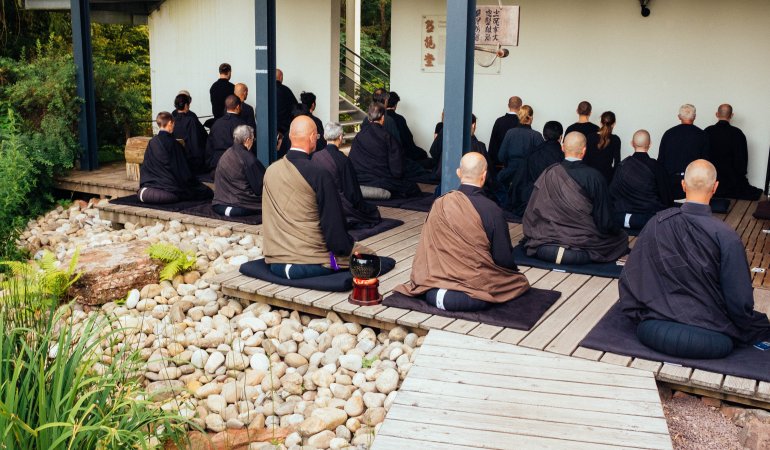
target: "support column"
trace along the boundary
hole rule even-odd
[[[360,34],[361,26],[361,0],[346,0],[346,40],[345,45],[357,55],[361,54]],[[360,75],[358,70],[354,70],[351,66],[346,72],[349,79],[354,81],[356,85],[360,85]],[[360,66],[360,61],[358,57],[353,55],[347,55],[352,58],[351,65]]]
[[[255,17],[256,93],[256,118],[257,126],[255,143],[257,147],[257,157],[266,167],[276,159],[277,127],[276,88],[276,0],[255,0]]]
[[[90,6],[88,0],[70,0],[74,60],[76,68],[77,96],[81,98],[84,102],[80,109],[79,118],[79,139],[81,150],[80,166],[82,170],[93,170],[98,168],[98,153],[96,127],[95,100],[91,34]]]
[[[471,121],[473,97],[473,78],[476,0],[447,0],[447,30],[444,103],[445,113],[444,115],[441,194],[457,188],[459,184],[456,171],[464,150],[470,148],[471,136]]]

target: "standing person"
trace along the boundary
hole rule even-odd
[[[754,187],[750,184],[747,178],[748,156],[747,140],[742,130],[730,124],[733,117],[733,107],[728,104],[723,104],[718,107],[716,114],[718,122],[714,125],[708,127],[704,130],[709,135],[710,149],[710,161],[716,168],[720,185],[715,195],[723,197],[756,201],[762,193],[762,189]]]
[[[681,185],[686,167],[693,161],[697,159],[709,159],[710,149],[708,133],[693,124],[696,118],[696,108],[691,104],[685,104],[680,107],[678,117],[681,123],[665,132],[661,140],[658,156],[658,160],[664,167],[669,175],[671,191],[676,199],[684,198],[685,194]]]
[[[245,103],[249,92],[247,85],[243,83],[236,84],[234,93],[241,101],[241,108],[239,116],[244,123],[256,131],[255,111],[253,107]]]
[[[508,112],[496,120],[493,127],[489,141],[489,158],[493,166],[500,164],[498,157],[499,150],[502,143],[508,130],[515,128],[519,125],[518,113],[523,103],[521,98],[517,96],[511,96],[508,101]]]
[[[505,168],[498,174],[498,180],[502,183],[505,190],[510,186],[512,179],[522,160],[528,156],[533,149],[544,142],[542,135],[537,131],[532,129],[531,125],[533,121],[534,112],[531,106],[527,105],[523,105],[518,112],[519,126],[508,131],[503,139],[498,156]]]
[[[221,117],[225,114],[225,100],[229,95],[233,95],[235,87],[230,81],[232,68],[229,63],[222,63],[219,67],[219,78],[211,85],[210,92],[211,110],[215,120]]]
[[[318,138],[316,151],[326,148],[327,142],[324,137],[324,129],[323,124],[320,119],[313,115],[313,113],[316,108],[316,96],[311,92],[302,92],[300,96],[300,103],[306,108],[307,114],[313,121],[316,125],[318,132]]]
[[[190,110],[191,98],[188,91],[181,91],[174,100],[175,110],[171,113],[175,123],[173,134],[174,138],[184,140],[185,153],[190,169],[193,173],[198,174],[206,172],[205,155],[205,151],[208,135],[196,114]]]
[[[614,129],[616,121],[616,116],[612,111],[606,111],[601,116],[601,127],[597,133],[593,133],[587,136],[587,149],[586,154],[583,160],[586,164],[598,170],[605,178],[608,184],[612,181],[613,176],[615,169],[620,162],[620,153],[621,143],[620,138],[612,133]]]
[[[277,120],[277,129],[286,139],[292,119],[292,112],[298,103],[296,98],[291,89],[287,86],[283,84],[284,76],[282,70],[276,68],[276,98]]]
[[[599,131],[599,127],[591,122],[590,123],[590,118],[592,111],[592,106],[590,102],[586,101],[581,101],[578,106],[576,111],[579,117],[577,122],[569,126],[565,132],[565,136],[574,131],[580,132],[586,137]]]

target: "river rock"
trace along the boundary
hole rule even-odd
[[[225,361],[225,357],[220,351],[214,351],[209,357],[204,367],[205,371],[209,373],[214,373]]]
[[[384,394],[388,394],[393,391],[397,388],[399,380],[399,373],[395,370],[391,368],[387,368],[379,375],[375,381],[375,387],[379,392]]]

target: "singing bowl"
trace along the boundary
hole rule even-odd
[[[379,276],[381,269],[381,262],[379,256],[372,254],[353,254],[350,258],[350,270],[353,277],[363,279],[372,279]]]

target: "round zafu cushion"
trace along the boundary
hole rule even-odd
[[[656,320],[644,320],[637,327],[637,337],[645,346],[662,353],[672,356],[691,359],[713,359],[724,358],[733,351],[733,342],[731,338],[723,334],[702,328],[670,321]]]

